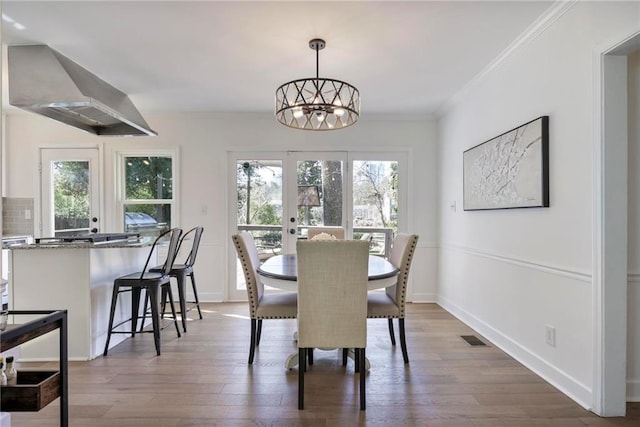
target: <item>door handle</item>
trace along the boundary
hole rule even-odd
[[[295,235],[297,232],[295,228],[291,228],[289,231],[289,232],[291,235]]]
[[[91,233],[97,233],[98,231],[98,229],[96,228],[92,228],[91,231]]]

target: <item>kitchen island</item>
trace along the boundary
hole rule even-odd
[[[147,238],[138,240],[100,243],[74,242],[60,242],[11,246],[11,270],[9,300],[9,309],[14,310],[68,310],[68,350],[69,360],[90,360],[102,354],[106,338],[114,278],[140,270],[143,266],[153,241]],[[57,337],[43,336],[21,347],[20,361],[33,361],[58,360]],[[130,300],[125,294],[119,299],[115,320],[129,318],[131,311]],[[113,335],[110,348],[125,340],[128,335]]]

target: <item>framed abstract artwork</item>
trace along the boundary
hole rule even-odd
[[[463,152],[463,203],[465,211],[478,210],[543,207],[549,207],[549,116],[542,116],[469,149]]]

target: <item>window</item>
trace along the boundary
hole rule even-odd
[[[167,230],[172,227],[172,218],[175,222],[176,198],[174,180],[175,175],[174,158],[173,154],[165,154],[159,155],[154,153],[154,155],[122,155],[123,183],[122,193],[123,197],[123,229],[128,232],[136,232],[142,235],[155,236]]]
[[[391,241],[397,229],[398,199],[398,161],[383,161],[369,160],[365,161],[353,160],[353,234],[354,238],[370,240],[370,251],[375,254],[387,256],[389,255]]]

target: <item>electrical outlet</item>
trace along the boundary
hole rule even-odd
[[[554,347],[556,346],[556,332],[555,327],[546,324],[545,329],[546,342],[549,346]]]
[[[30,220],[31,218],[31,210],[29,209],[25,209],[24,214],[24,216],[26,220]]]

